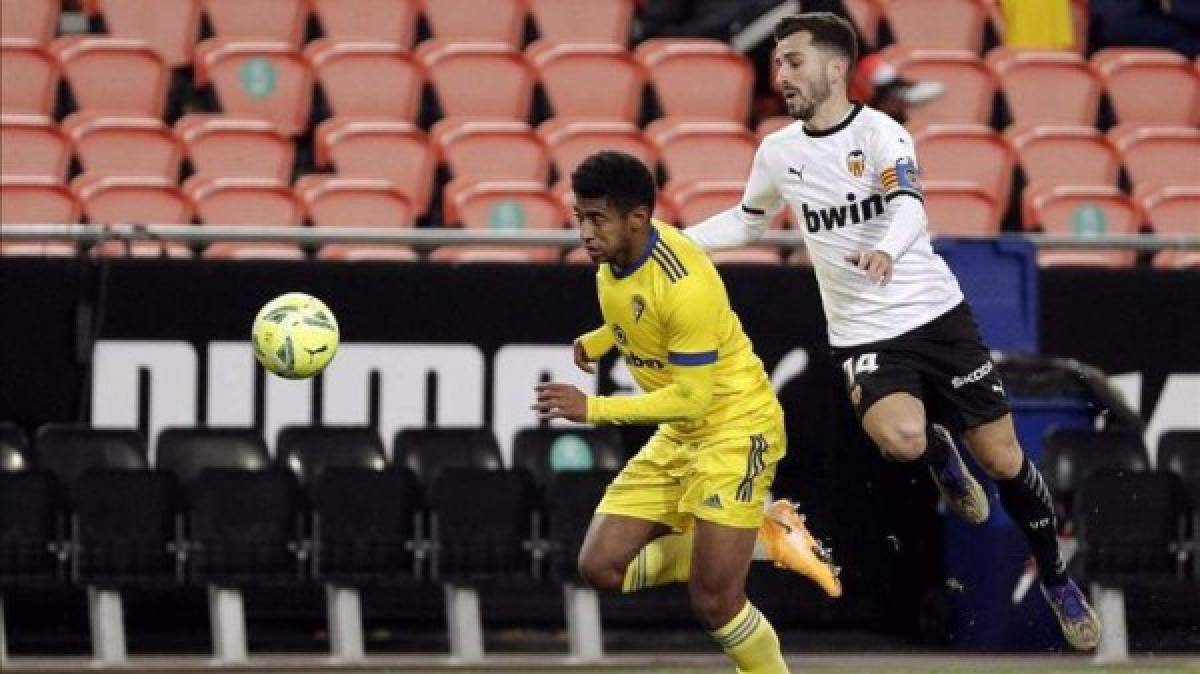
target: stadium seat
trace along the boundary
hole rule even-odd
[[[199,113],[186,115],[175,124],[175,133],[187,147],[187,153],[195,175],[211,177],[241,177],[264,178],[290,183],[293,170],[295,144],[276,129],[274,125],[264,119],[231,117]]]
[[[297,47],[303,40],[308,11],[307,0],[203,0],[205,13],[216,37],[242,41],[282,41]]]
[[[10,422],[0,422],[0,473],[27,470],[31,467],[31,459],[28,440],[23,430],[18,426]]]
[[[376,430],[367,426],[287,426],[280,431],[276,445],[276,454],[278,462],[294,472],[301,484],[314,485],[326,469],[336,467],[381,471],[388,467],[383,445]]]
[[[431,138],[439,156],[454,177],[458,179],[512,179],[544,182],[548,179],[550,163],[548,152],[543,140],[524,122],[506,121],[444,119],[435,124],[431,131]]]
[[[465,228],[515,231],[537,229],[562,229],[569,218],[561,201],[541,183],[532,181],[514,181],[498,180],[476,181],[452,181],[445,189],[444,224],[461,226]],[[460,247],[444,246],[435,251],[432,259],[443,261],[556,261],[559,254],[557,247],[547,246]]]
[[[977,0],[884,0],[880,5],[897,44],[918,47],[968,50],[977,54],[982,50],[984,26],[988,16],[985,5]]]
[[[308,490],[312,510],[314,543],[313,576],[318,579],[343,583],[391,583],[417,575],[420,558],[416,553],[419,548],[417,521],[422,500],[420,489],[411,473],[406,470],[380,470],[331,464]]]
[[[320,248],[316,257],[321,260],[333,260],[347,262],[415,262],[420,260],[419,255],[409,247],[393,245],[351,244],[326,244]]]
[[[428,40],[418,47],[416,55],[425,68],[429,80],[433,86],[444,117],[483,117],[527,121],[530,114],[534,84],[536,75],[521,53],[506,43],[445,43],[438,40]],[[486,82],[488,86],[480,86],[480,82]]]
[[[1200,479],[1200,430],[1172,430],[1161,435],[1159,439],[1156,465],[1158,469],[1176,474],[1182,479],[1192,481]],[[1195,534],[1200,535],[1199,531]]]
[[[188,537],[190,542],[189,563],[192,578],[202,582],[232,585],[261,578],[277,582],[301,576],[304,564],[300,556],[299,533],[301,524],[300,497],[294,476],[289,472],[278,470],[251,471],[210,467],[197,475],[186,488]]]
[[[398,44],[374,42],[338,41],[324,39],[311,42],[305,49],[305,55],[311,65],[326,100],[334,115],[340,117],[356,116],[391,119],[409,122],[417,122],[425,79],[422,67],[412,56],[408,49]]]
[[[617,470],[592,469],[594,470],[560,471],[554,473],[545,488],[545,507],[550,545],[549,570],[552,578],[565,580],[578,579],[578,560],[583,541],[595,511],[607,487],[616,476]]]
[[[1111,48],[1098,51],[1091,59],[1092,66],[1102,75],[1107,92],[1119,123],[1193,126],[1200,125],[1200,75],[1194,65],[1183,56],[1165,49]]]
[[[162,121],[153,117],[126,117],[94,112],[77,112],[63,121],[62,130],[74,143],[75,152],[85,172],[129,176],[155,176],[173,181],[178,178],[184,155],[183,145]]]
[[[745,56],[735,51],[728,45],[714,40],[657,38],[644,41],[635,50],[635,56],[646,69],[664,116],[725,120],[745,125],[749,111],[754,79],[753,68]],[[697,82],[704,82],[705,86],[697,86]]]
[[[779,249],[772,247],[753,247],[715,251],[710,252],[710,259],[719,267],[727,265],[780,265],[783,260]]]
[[[515,47],[521,44],[524,29],[526,4],[524,0],[495,0],[488,3],[486,11],[482,11],[476,0],[420,0],[422,12],[435,39],[448,42],[501,42]]]
[[[1089,186],[1060,186],[1051,188],[1027,190],[1024,199],[1025,224],[1027,228],[1039,225],[1047,234],[1068,235],[1084,238],[1102,235],[1135,235],[1142,225],[1140,213],[1135,205],[1115,187]],[[1039,252],[1039,264],[1044,266],[1057,265],[1091,265],[1122,267],[1132,266],[1136,256],[1132,250],[1091,250],[1044,250]]]
[[[726,122],[694,121],[677,121],[661,118],[646,128],[646,136],[657,148],[667,175],[667,189],[695,180],[744,180],[750,170],[757,147],[756,139],[743,125]]]
[[[0,116],[0,175],[42,177],[65,180],[72,153],[70,142],[52,119],[40,115],[4,114]]]
[[[417,0],[308,0],[308,4],[316,17],[326,37],[336,40],[350,40],[391,43],[407,49],[413,45],[416,28],[418,5]]]
[[[194,177],[185,182],[184,191],[195,205],[197,218],[203,223],[211,225],[282,226],[302,226],[305,218],[304,208],[288,185],[269,179],[253,178]],[[266,259],[304,259],[303,251],[298,244],[273,242],[215,241],[205,249],[204,256],[209,258]]]
[[[933,236],[965,237],[993,237],[999,234],[1003,209],[992,192],[978,183],[961,180],[926,180],[923,185],[924,203],[928,219],[928,229]]]
[[[379,178],[354,178],[333,176],[311,175],[297,181],[295,189],[307,209],[312,223],[318,226],[408,228],[414,226],[414,210],[405,191],[392,181]]]
[[[906,126],[914,131],[930,123],[989,124],[998,83],[995,76],[974,52],[960,50],[911,49],[894,45],[880,52],[881,57],[894,65],[903,77],[913,81],[924,80],[939,81],[945,85],[945,91],[940,97],[926,104],[909,108]]]
[[[29,39],[1,38],[0,43],[0,112],[49,116],[54,114],[60,71],[57,61],[37,43]]]
[[[175,476],[180,485],[186,486],[206,469],[264,470],[270,467],[270,459],[260,431],[253,428],[219,427],[175,427],[165,429],[160,433],[156,444],[154,465],[157,469],[167,471]]]
[[[1071,505],[1077,490],[1095,470],[1108,468],[1134,472],[1148,470],[1147,452],[1140,433],[1132,431],[1100,431],[1076,428],[1057,428],[1047,432],[1043,442],[1043,454],[1039,463],[1047,486],[1069,520],[1072,513]]]
[[[92,584],[143,584],[149,581],[182,582],[183,575],[182,527],[176,524],[177,485],[172,475],[163,471],[93,468],[82,473],[71,488],[71,506],[72,580]]]
[[[684,227],[692,226],[718,213],[738,205],[744,194],[745,183],[737,180],[690,180],[681,184],[675,185],[666,191],[666,196],[676,208],[677,222]],[[782,218],[777,218],[773,224],[777,227],[782,227]]]
[[[11,176],[0,176],[0,224],[76,224],[81,220],[82,206],[68,188],[55,178]],[[19,242],[4,242],[6,254],[13,254],[7,247],[19,245]]]
[[[163,117],[170,72],[162,56],[146,43],[139,40],[74,35],[59,38],[52,43],[51,49],[61,64],[63,76],[69,85],[78,110],[146,117]]]
[[[424,486],[429,487],[442,470],[449,467],[499,470],[503,467],[497,441],[489,427],[472,428],[412,428],[399,430],[394,437],[392,457],[394,464],[411,470]]]
[[[1046,125],[1022,129],[1010,128],[1005,134],[1014,148],[1027,183],[1032,187],[1045,188],[1064,185],[1116,186],[1121,163],[1117,150],[1109,140],[1092,126],[1060,126]]]
[[[609,43],[624,46],[628,41],[636,2],[632,0],[589,0],[585,2],[570,0],[527,0],[530,14],[542,39],[588,43]]]
[[[789,116],[774,116],[761,120],[755,130],[755,134],[760,142],[768,135],[775,132],[783,129],[795,122],[796,120]]]
[[[113,468],[133,470],[145,470],[148,466],[146,442],[137,431],[120,429],[97,429],[78,424],[62,423],[50,423],[42,426],[37,430],[34,441],[34,453],[37,467],[52,473],[57,479],[61,488],[67,491],[86,470],[93,468]]]
[[[525,471],[509,471],[447,466],[438,473],[431,486],[429,499],[433,550],[433,576],[439,579],[470,582],[481,578],[532,575],[533,561],[527,543],[531,538],[535,498],[530,476]],[[488,506],[478,507],[481,502]]]
[[[4,38],[16,38],[32,40],[41,44],[48,43],[56,33],[61,9],[61,0],[4,0],[0,5],[0,35]]]
[[[1095,126],[1103,86],[1099,76],[1078,54],[1072,52],[1041,50],[1018,51],[998,47],[988,53],[987,62],[999,78],[1013,123],[1019,126],[1047,124]]]
[[[153,12],[148,11],[144,0],[99,0],[97,8],[104,21],[108,33],[112,37],[143,40],[162,56],[168,66],[176,67],[190,64],[201,20],[203,0],[156,0]]]
[[[43,470],[23,470],[19,471],[0,471],[0,550],[0,592],[13,588],[28,588],[37,584],[53,584],[65,577],[67,557],[60,532],[63,528],[60,520],[61,500],[52,474]]]
[[[973,182],[984,188],[994,202],[993,206],[1003,210],[1010,197],[1015,156],[1012,148],[1005,138],[984,125],[950,124],[932,124],[926,126],[913,137],[918,149],[922,180],[933,181],[957,180]]]
[[[149,176],[116,176],[101,174],[79,176],[72,183],[73,189],[84,206],[84,211],[92,224],[191,224],[194,209],[190,202],[180,191],[172,180]]]
[[[591,44],[561,43],[541,41],[526,48],[526,56],[537,72],[555,116],[590,117],[634,123],[638,121],[646,80],[645,70],[623,46],[612,44]]]
[[[429,207],[437,164],[437,155],[424,132],[408,122],[361,120],[332,118],[318,125],[316,133],[316,163],[318,167],[334,166],[341,177],[383,178],[392,181],[408,200],[415,215],[424,215]]]
[[[285,42],[235,42],[215,37],[197,45],[195,54],[196,84],[202,87],[211,83],[223,112],[230,115],[258,117],[269,121],[283,134],[294,137],[307,129],[313,96],[313,76],[301,55]]]
[[[1200,185],[1192,186],[1164,186],[1156,189],[1152,188],[1140,192],[1135,196],[1147,222],[1155,234],[1170,236],[1180,235],[1191,236],[1200,236]],[[1183,249],[1177,250],[1162,250],[1154,256],[1155,267],[1166,268],[1193,268],[1200,267],[1200,251]]]
[[[880,22],[883,18],[883,10],[878,0],[842,0],[842,4],[846,9],[848,17],[855,25],[866,44],[860,46],[860,50],[865,51],[864,47],[873,49],[878,47]]]
[[[548,148],[558,176],[567,179],[577,166],[590,155],[603,150],[613,150],[625,152],[638,158],[653,171],[658,163],[657,152],[644,137],[639,129],[631,123],[569,118],[553,118],[539,125],[538,132]]]
[[[1192,127],[1170,127],[1123,125],[1110,130],[1109,137],[1120,151],[1123,164],[1135,188],[1141,185],[1164,184],[1200,186],[1200,161],[1195,161],[1200,155],[1200,129]]]
[[[1084,572],[1092,582],[1119,584],[1130,580],[1152,578],[1165,579],[1174,574],[1176,560],[1173,548],[1181,515],[1179,477],[1173,474],[1160,472],[1133,472],[1121,469],[1105,468],[1096,470],[1083,480],[1075,499],[1074,508]]]
[[[620,434],[612,427],[587,428],[534,427],[520,429],[514,436],[513,453],[513,467],[527,470],[539,487],[546,487],[558,473],[565,471],[587,471],[595,469],[614,471],[621,468],[625,461]]]

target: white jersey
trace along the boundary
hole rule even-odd
[[[802,123],[794,123],[766,137],[757,152],[741,206],[685,231],[706,249],[741,245],[759,236],[784,204],[790,206],[803,236],[818,280],[832,347],[853,346],[895,337],[926,323],[964,301],[956,279],[943,260],[933,252],[925,221],[914,143],[906,130],[886,114],[857,103],[842,122],[822,132],[807,131]],[[893,277],[886,286],[875,285],[846,256],[875,250],[887,251],[893,260]],[[748,232],[745,236],[731,235],[731,230]]]

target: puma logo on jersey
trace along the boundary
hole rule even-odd
[[[884,212],[884,203],[881,194],[875,194],[861,202],[857,201],[857,195],[848,192],[847,197],[849,204],[834,208],[817,209],[809,208],[808,203],[803,203],[801,210],[807,230],[811,233],[817,233],[823,228],[828,231],[837,228],[841,228],[848,224],[858,224],[867,221]]]
[[[803,181],[803,172],[804,168],[803,166],[798,170],[794,168],[789,166],[788,171],[789,174],[797,176],[799,180]]]

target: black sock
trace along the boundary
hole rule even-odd
[[[1048,585],[1059,585],[1067,581],[1065,563],[1059,551],[1057,537],[1057,521],[1051,495],[1037,468],[1026,457],[1017,476],[1008,480],[995,480],[1000,498],[1006,511],[1017,524],[1026,538],[1037,563],[1042,582]]]
[[[934,431],[932,425],[926,425],[927,448],[920,459],[924,464],[932,468],[939,476],[945,468],[950,458],[950,452],[955,451],[953,447],[948,444],[948,439],[942,434]]]

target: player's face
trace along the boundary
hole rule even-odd
[[[829,65],[831,54],[811,45],[812,35],[805,30],[788,36],[778,43],[775,53],[777,67],[777,82],[783,94],[789,113],[793,118],[806,121],[812,118],[818,106],[829,98],[832,90]]]
[[[631,260],[630,251],[632,245],[636,214],[643,209],[639,208],[625,214],[615,207],[610,205],[606,198],[577,198],[574,213],[580,229],[580,237],[591,260],[597,264],[608,263],[625,264]]]

